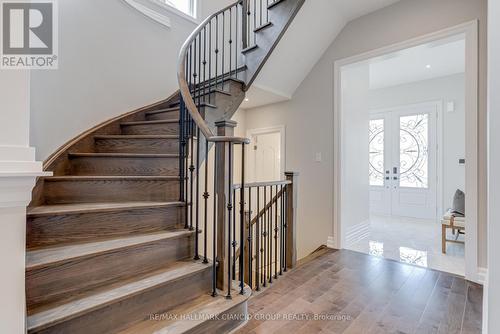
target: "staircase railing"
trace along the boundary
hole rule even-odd
[[[248,138],[234,136],[235,122],[228,120],[242,101],[237,99],[233,100],[222,114],[220,120],[211,123],[206,120],[209,108],[218,108],[214,103],[216,94],[224,93],[230,80],[241,85],[241,91],[246,91],[260,70],[292,19],[293,15],[280,20],[279,34],[259,51],[250,63],[247,53],[257,48],[257,33],[272,26],[270,9],[285,0],[240,0],[208,17],[194,30],[181,48],[178,66],[178,79],[180,88],[179,147],[180,201],[185,203],[185,227],[195,231],[195,260],[202,258],[204,263],[209,263],[208,250],[211,242],[211,254],[213,270],[212,291],[213,296],[227,289],[226,296],[231,299],[232,281],[239,279],[240,294],[244,292],[245,282],[245,267],[251,272],[261,270],[265,267],[253,266],[252,256],[238,256],[238,269],[236,263],[236,248],[239,243],[253,249],[258,249],[249,238],[269,242],[272,231],[264,226],[258,209],[256,227],[266,231],[266,236],[258,236],[255,231],[246,235],[245,218],[252,209],[252,189],[255,195],[279,185],[279,200],[267,202],[265,195],[261,205],[275,210],[275,227],[282,233],[288,227],[294,226],[295,207],[293,203],[295,182],[291,179],[283,183],[264,185],[245,185],[245,146],[250,143]],[[276,247],[267,264],[274,263],[276,276],[278,265],[282,271],[294,266],[295,260],[295,232],[291,232],[274,240],[281,243],[279,255]],[[238,162],[241,176],[241,184],[235,188],[233,184],[235,169],[235,149],[241,145],[241,162]],[[214,158],[210,160],[210,142],[215,146]],[[296,12],[305,0],[288,0],[301,4],[291,9]],[[201,239],[203,237],[203,249],[200,255]],[[247,284],[254,286],[248,279],[251,275],[247,275]],[[284,253],[292,255],[283,258]],[[278,215],[278,209],[284,212]]]

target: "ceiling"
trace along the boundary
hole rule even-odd
[[[274,102],[290,98],[343,28],[349,21],[399,1],[400,0],[306,0],[304,4],[280,42],[267,62],[255,83],[269,92],[268,98],[274,95]],[[259,88],[252,88],[247,95],[253,107],[265,104],[258,101],[250,100],[252,94],[259,95],[253,91]],[[242,108],[250,108],[248,105]]]
[[[465,72],[465,41],[464,36],[458,35],[458,36],[448,39],[407,49],[381,57],[370,60],[370,89],[376,89],[436,78]]]

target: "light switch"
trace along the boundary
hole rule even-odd
[[[317,152],[316,154],[315,161],[318,162],[322,162],[322,154],[321,152]]]
[[[451,113],[454,112],[455,112],[455,102],[453,101],[451,101],[447,103],[447,112]]]

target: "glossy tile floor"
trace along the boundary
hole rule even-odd
[[[464,252],[465,248],[463,244],[447,243],[447,254],[441,253],[441,228],[440,224],[433,221],[420,220],[408,218],[391,217],[372,215],[370,222],[370,233],[368,237],[346,248],[351,250],[398,261],[447,272],[463,276],[465,275],[465,265]],[[450,230],[448,238],[452,238]],[[464,236],[462,235],[459,240],[463,240]]]
[[[254,294],[249,301],[249,312],[252,319],[236,333],[265,333],[288,334],[292,333],[379,334],[385,333],[414,334],[426,333],[463,334],[481,333],[482,303],[482,287],[453,275],[347,250],[339,251],[325,250],[323,254],[280,277],[268,288],[262,292]]]

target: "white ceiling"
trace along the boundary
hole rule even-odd
[[[309,73],[346,24],[354,19],[399,1],[400,0],[306,0],[303,6],[264,67],[255,83],[261,87],[268,87],[272,95],[276,95],[276,102],[284,97],[290,97]],[[251,96],[253,88],[249,93]]]
[[[465,40],[463,36],[458,36],[451,39],[444,40],[434,43],[426,44],[404,50],[382,57],[370,60],[370,89],[376,89],[441,77],[465,72]]]

